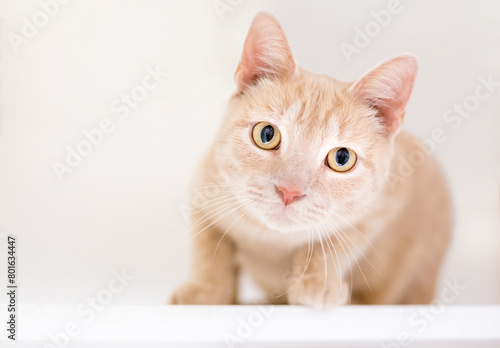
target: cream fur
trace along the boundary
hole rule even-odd
[[[197,171],[193,186],[205,198],[195,203],[192,217],[193,265],[191,278],[173,294],[171,302],[178,304],[228,304],[236,302],[238,269],[245,268],[268,295],[269,302],[312,305],[321,307],[349,303],[407,304],[427,303],[432,300],[439,268],[448,243],[451,227],[450,204],[446,183],[434,158],[426,155],[407,177],[400,177],[399,168],[414,153],[427,153],[417,139],[400,130],[417,71],[417,60],[411,55],[396,56],[382,63],[355,82],[342,82],[328,76],[311,73],[299,68],[294,61],[281,27],[271,14],[260,13],[253,22],[235,78],[238,90],[229,101],[226,115],[214,142]],[[252,141],[251,132],[254,123],[266,121],[278,127],[283,138],[278,149],[269,151],[258,148]],[[324,164],[328,151],[336,147],[346,147],[355,151],[359,159],[353,169],[344,173],[335,172]],[[307,195],[285,207],[274,187],[284,185]]]

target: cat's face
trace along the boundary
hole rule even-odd
[[[387,61],[354,83],[345,83],[326,76],[309,73],[296,66],[281,30],[275,19],[266,14],[259,21],[259,14],[252,26],[236,76],[239,92],[231,98],[226,116],[217,139],[216,153],[219,166],[223,166],[231,177],[233,192],[255,216],[269,227],[281,232],[289,232],[314,228],[337,228],[361,215],[383,187],[388,174],[392,153],[392,139],[399,129],[409,93],[413,84],[414,73],[409,87],[405,87],[408,81],[396,78],[412,75],[403,69],[406,65],[416,67],[412,56],[404,56]],[[274,38],[268,47],[264,46],[269,38]]]
[[[232,181],[242,200],[248,199],[254,201],[249,206],[256,215],[271,228],[282,231],[295,231],[321,225],[327,226],[334,222],[343,224],[342,219],[349,219],[363,210],[383,184],[392,155],[391,142],[385,135],[383,126],[373,110],[349,97],[345,85],[329,78],[317,76],[301,71],[298,76],[287,80],[262,80],[247,93],[233,97],[223,129],[224,138],[219,157],[222,163],[231,163],[239,169],[232,177]],[[266,143],[270,143],[272,148],[266,150]],[[327,158],[331,151],[330,162]]]

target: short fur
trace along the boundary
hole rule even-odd
[[[397,56],[385,61],[354,82],[342,82],[331,77],[305,71],[295,64],[281,26],[269,13],[259,13],[252,23],[235,77],[238,90],[230,99],[226,115],[214,142],[197,171],[194,187],[203,200],[194,203],[192,216],[193,266],[191,279],[173,293],[171,302],[177,304],[231,304],[236,302],[238,269],[244,267],[266,293],[270,302],[311,305],[320,307],[350,303],[391,304],[424,304],[432,300],[442,259],[448,244],[451,228],[450,203],[445,181],[435,160],[418,140],[400,130],[418,67],[416,58],[409,54]],[[281,130],[282,140],[278,149],[269,151],[258,148],[252,140],[252,126],[261,121],[270,122]],[[334,147],[346,147],[355,151],[358,158],[354,168],[344,173],[335,172],[324,163],[328,152]],[[287,205],[281,199],[278,186],[284,186],[301,192],[306,196]],[[419,164],[412,166],[411,173],[400,173],[400,167],[418,154]]]

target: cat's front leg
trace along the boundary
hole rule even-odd
[[[170,304],[234,304],[236,301],[236,285],[237,269],[234,257],[234,247],[232,242],[227,236],[223,238],[223,234],[216,229],[211,227],[208,221],[197,226],[195,223],[193,230],[193,259],[191,276],[189,280],[176,289],[170,300]]]
[[[289,304],[298,305],[309,305],[318,308],[332,307],[338,305],[347,304],[349,300],[351,292],[351,288],[342,276],[342,268],[339,262],[336,258],[335,254],[331,254],[331,249],[326,245],[315,243],[313,247],[305,246],[297,250],[294,257],[293,272],[288,282],[289,289],[287,293],[287,299]]]

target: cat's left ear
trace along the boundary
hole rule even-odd
[[[235,73],[235,81],[239,90],[243,90],[260,78],[269,76],[278,77],[291,76],[296,70],[296,64],[294,60],[288,43],[283,30],[274,16],[266,12],[259,12],[254,18],[246,38],[240,62]]]
[[[414,84],[418,68],[418,60],[413,54],[403,54],[388,59],[383,62],[371,70],[350,87],[350,91],[355,97],[376,108],[383,119],[388,136],[395,136],[401,129],[406,109]]]

